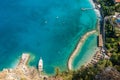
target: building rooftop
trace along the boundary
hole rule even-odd
[[[120,3],[120,0],[113,0],[117,3]]]

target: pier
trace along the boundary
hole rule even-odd
[[[29,61],[30,55],[27,53],[23,53],[19,63],[18,66],[21,65],[27,65],[28,61]]]
[[[103,41],[102,34],[99,34],[98,39],[98,47],[103,47]]]

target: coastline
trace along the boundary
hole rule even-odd
[[[99,8],[96,7],[98,7],[96,3],[95,4],[94,0],[89,0],[90,4],[94,7],[92,8],[96,8],[94,10],[97,16],[97,17],[101,17],[101,14]]]
[[[20,60],[20,56],[16,58],[14,62],[12,62],[12,65],[11,63],[10,68],[14,68],[12,69],[16,68]]]
[[[72,55],[70,57],[68,62],[68,68],[69,70],[72,70],[72,64],[75,56],[78,54],[78,52],[80,50],[81,47],[80,46],[82,46],[83,43],[83,41],[85,41],[86,38],[89,36],[86,36],[87,35],[87,33],[90,33],[89,35],[92,34],[92,33],[88,32],[84,35],[85,37],[82,38],[81,40],[79,41],[79,43],[78,43],[77,48],[73,51]],[[101,13],[100,13],[100,9],[99,9],[100,8],[99,5],[95,3],[94,0],[89,0],[90,3],[91,3],[92,6],[93,6],[93,8],[96,8],[94,10],[97,16],[98,22],[97,22],[97,26],[96,27],[99,27],[100,25],[99,23],[100,23],[100,20],[101,20]],[[94,56],[88,59],[88,61],[83,65],[86,67],[90,64],[92,63],[92,64],[95,64],[97,62],[94,58],[99,58],[99,55],[96,55],[98,52],[99,51],[99,48],[97,48],[97,50],[95,50],[95,52],[94,52],[95,54],[93,55]],[[84,40],[83,38],[85,38]],[[92,60],[93,62],[91,62]],[[99,30],[99,29],[98,29]],[[91,31],[92,32],[92,31]],[[93,33],[94,33],[94,32]],[[102,57],[102,56],[101,56]]]
[[[89,0],[90,4],[95,8],[95,5],[93,0]]]
[[[96,41],[98,34],[97,30],[95,31],[97,32],[89,36],[88,37],[85,41],[80,51],[76,57],[75,58],[72,64],[73,64],[73,70],[79,70],[80,68],[81,67],[86,65],[87,63],[93,59],[93,57],[98,50],[97,45],[97,39]],[[85,51],[85,55],[84,53]],[[86,48],[86,46],[87,46],[87,47]]]
[[[43,80],[44,78],[48,78],[48,76],[43,73],[43,72],[39,70],[39,66],[38,69],[32,66],[30,66],[28,65],[30,58],[30,53],[22,53],[22,55],[20,59],[19,60],[18,65],[14,68],[3,69],[0,73],[0,80],[24,80],[22,79],[27,80]],[[41,70],[41,67],[40,68]]]
[[[80,39],[75,49],[72,54],[71,54],[69,58],[68,63],[67,65],[69,70],[72,70],[72,64],[75,57],[78,53],[82,46],[84,42],[87,38],[87,37],[96,32],[96,30],[91,30],[93,31],[88,32],[84,35],[83,35],[82,39]]]

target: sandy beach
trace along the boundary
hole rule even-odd
[[[83,43],[89,35],[90,35],[96,32],[94,29],[93,31],[87,32],[82,38],[79,42],[77,46],[76,47],[76,48],[71,55],[68,61],[68,69],[71,70],[72,70],[72,64],[75,57],[78,53],[81,48]],[[95,11],[98,18],[102,17],[101,16],[100,11],[99,9],[94,9],[94,11]],[[96,8],[96,6],[93,0],[89,0],[93,7]],[[90,64],[91,60],[95,57],[93,57],[87,62],[86,61],[85,67],[89,62]]]
[[[72,64],[75,57],[78,53],[80,50],[82,46],[82,45],[87,38],[87,37],[96,32],[96,30],[94,30],[89,32],[88,32],[82,37],[78,43],[78,44],[73,52],[70,57],[68,61],[68,69],[71,70],[72,70]]]

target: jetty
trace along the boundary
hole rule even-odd
[[[42,74],[43,68],[43,62],[42,58],[40,58],[39,63],[39,69],[34,68],[36,67],[28,66],[28,62],[30,58],[30,54],[28,53],[23,53],[18,64],[15,68],[11,69],[12,68],[8,69],[2,69],[4,70],[0,72],[0,80],[49,80],[49,77],[43,73]]]
[[[29,61],[30,55],[27,53],[23,53],[19,63],[18,66],[21,65],[27,65],[28,61]]]
[[[103,41],[102,34],[99,34],[98,39],[98,47],[103,47]]]
[[[96,32],[96,30],[95,30],[88,32],[82,37],[78,43],[78,44],[73,52],[69,58],[68,62],[67,66],[68,64],[68,69],[71,70],[72,70],[72,64],[75,57],[79,52],[82,46],[82,45],[87,38],[87,37]]]

